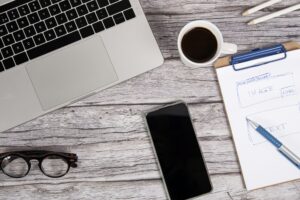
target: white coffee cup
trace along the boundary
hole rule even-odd
[[[211,22],[202,20],[197,20],[199,21],[194,21],[189,23],[183,27],[179,34],[177,43],[180,56],[181,59],[183,63],[187,66],[194,68],[206,66],[210,66],[223,54],[235,54],[237,51],[237,45],[228,43],[224,43],[223,36],[221,32],[216,25],[212,24]],[[182,40],[185,35],[186,34],[196,28],[204,28],[208,30],[212,33],[213,33],[217,40],[217,50],[214,57],[207,61],[202,63],[195,62],[187,58],[183,52],[182,47]]]

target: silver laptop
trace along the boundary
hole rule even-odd
[[[9,129],[46,113],[71,103],[81,98],[114,85],[159,66],[163,63],[163,58],[138,0],[17,0],[13,1],[1,0],[0,7],[0,132]]]

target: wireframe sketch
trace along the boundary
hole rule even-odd
[[[271,73],[266,73],[258,76],[252,77],[246,80],[241,81],[237,83],[237,94],[240,105],[243,108],[259,104],[268,101],[276,99],[288,97],[292,96],[297,95],[297,91],[294,79],[294,73],[288,73],[276,75],[272,75]]]
[[[300,134],[300,104],[296,104],[298,105],[294,105],[280,108],[272,110],[269,110],[261,112],[247,116],[247,118],[251,119],[259,123],[262,123],[266,129],[272,133],[275,137],[279,138],[288,137],[291,135],[296,134]],[[265,138],[258,133],[251,127],[249,125],[247,126],[248,130],[249,139],[253,145],[257,145],[266,142]]]

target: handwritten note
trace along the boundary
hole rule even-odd
[[[251,190],[297,179],[300,179],[300,170],[289,162],[267,141],[263,137],[247,124],[247,118],[251,119],[263,125],[286,145],[300,156],[300,55],[300,50],[296,50],[288,53],[287,59],[258,67],[248,69],[235,72],[231,66],[217,69],[217,73],[234,139],[246,187]]]

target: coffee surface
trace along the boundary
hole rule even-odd
[[[198,27],[200,28],[195,28],[185,34],[182,40],[182,50],[185,56],[192,61],[198,63],[203,63],[208,61],[214,57],[217,51],[218,44],[215,36],[210,30],[203,28]]]

